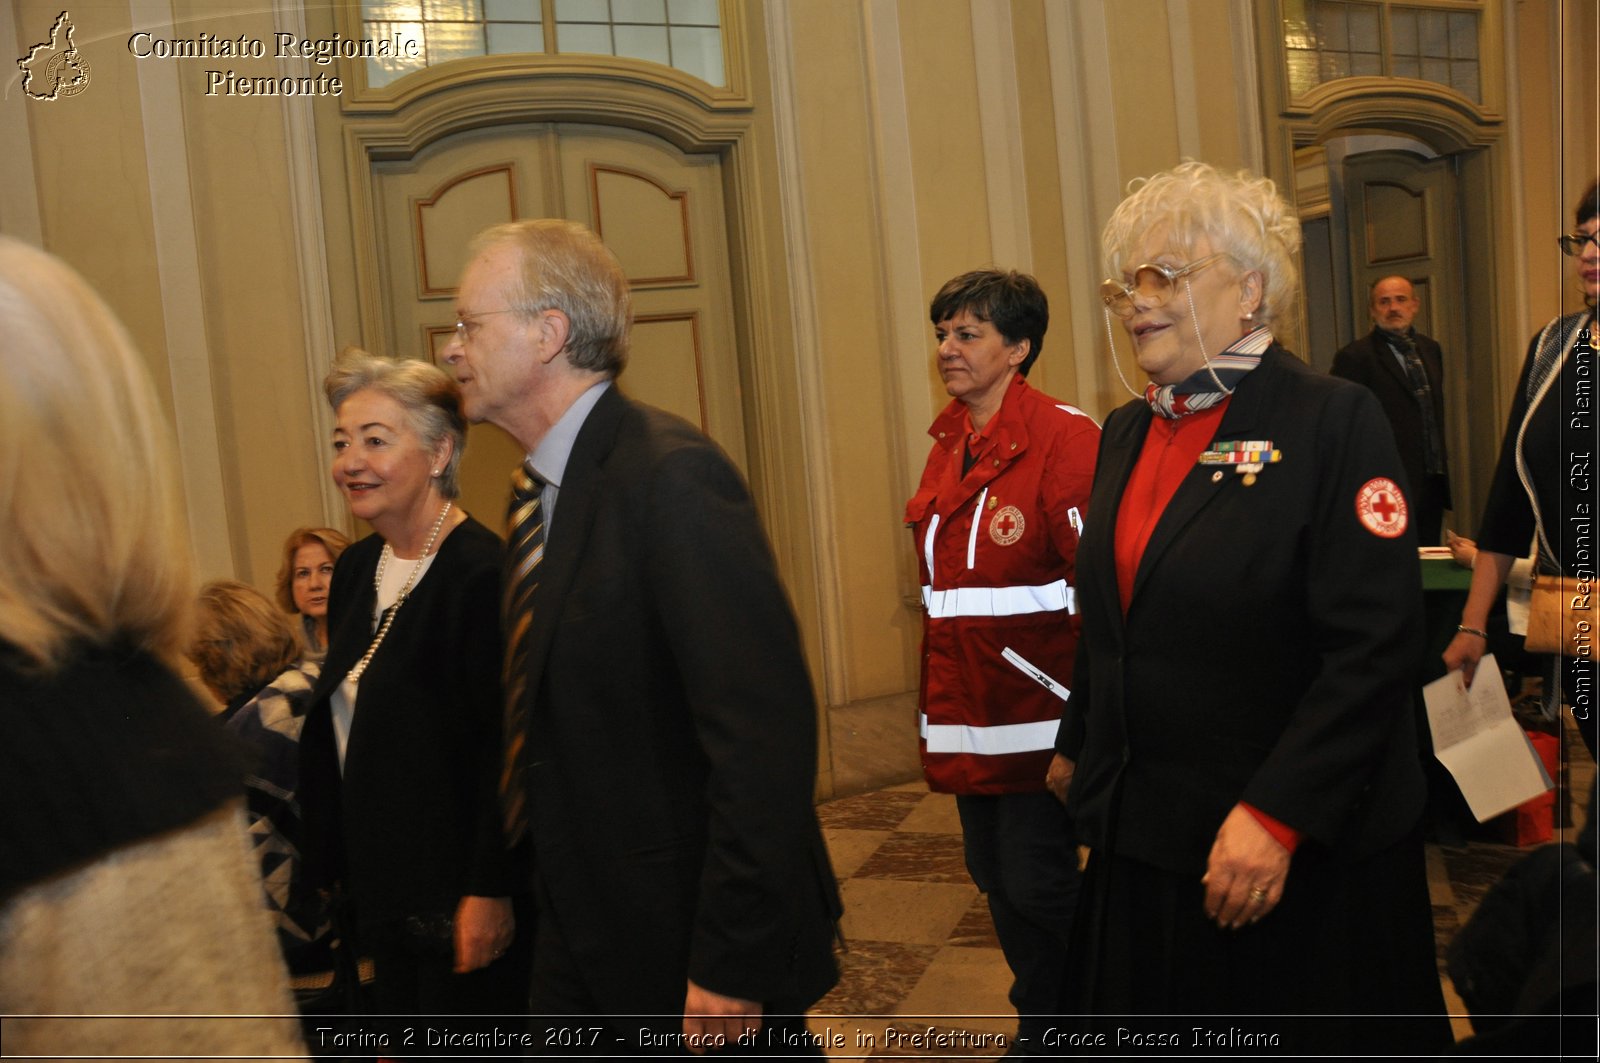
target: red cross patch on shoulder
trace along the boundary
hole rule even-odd
[[[1369,480],[1358,490],[1355,501],[1356,513],[1362,525],[1373,534],[1385,538],[1396,538],[1403,534],[1408,524],[1408,505],[1399,486],[1390,478],[1378,477]]]
[[[1008,546],[1021,539],[1026,523],[1022,513],[1015,505],[1008,505],[995,512],[990,521],[989,530],[990,537],[997,545]]]

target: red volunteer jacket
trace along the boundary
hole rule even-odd
[[[919,722],[924,771],[932,790],[966,795],[1041,791],[1072,674],[1078,629],[1073,563],[1094,471],[1100,429],[1089,416],[1034,389],[1018,374],[1008,388],[1001,407],[976,444],[976,461],[963,477],[963,457],[970,424],[965,406],[953,400],[929,429],[934,441],[919,488],[905,512],[919,557],[925,613]]]

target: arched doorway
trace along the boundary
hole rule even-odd
[[[1512,213],[1512,171],[1500,102],[1504,94],[1496,47],[1484,46],[1480,101],[1449,87],[1411,77],[1349,76],[1294,90],[1290,84],[1284,23],[1264,4],[1257,24],[1263,67],[1283,76],[1263,78],[1264,166],[1281,188],[1293,190],[1305,237],[1302,261],[1306,295],[1300,320],[1287,327],[1289,341],[1310,363],[1325,370],[1338,348],[1370,327],[1365,287],[1380,275],[1415,273],[1428,290],[1428,315],[1418,327],[1433,329],[1446,353],[1446,404],[1450,435],[1452,491],[1456,508],[1450,527],[1473,532],[1496,458],[1507,384],[1499,363],[1521,345],[1514,324],[1513,232],[1502,221]],[[1498,37],[1498,20],[1486,11],[1481,33],[1491,43]]]
[[[1303,355],[1314,368],[1327,372],[1337,351],[1372,328],[1367,295],[1373,283],[1387,276],[1403,276],[1411,282],[1421,304],[1414,328],[1438,341],[1446,355],[1444,394],[1453,491],[1459,507],[1448,526],[1469,530],[1482,502],[1477,485],[1487,477],[1472,474],[1473,433],[1483,419],[1471,416],[1472,410],[1492,406],[1493,394],[1474,396],[1475,359],[1482,359],[1492,383],[1494,350],[1472,342],[1475,315],[1468,301],[1469,275],[1484,263],[1463,253],[1463,234],[1469,229],[1459,175],[1471,152],[1442,154],[1414,137],[1365,133],[1330,137],[1319,144],[1296,150],[1296,198],[1302,205],[1303,254],[1306,337]]]
[[[814,677],[824,672],[811,493],[783,232],[758,205],[777,199],[773,118],[759,108],[748,65],[762,56],[759,28],[747,25],[739,5],[725,5],[726,83],[717,87],[667,67],[613,56],[514,55],[459,60],[416,72],[378,89],[368,88],[353,60],[339,63],[354,91],[317,112],[318,168],[322,184],[335,332],[375,350],[429,357],[449,324],[464,238],[438,241],[451,250],[438,263],[416,252],[419,208],[457,236],[511,215],[551,214],[586,221],[620,254],[636,290],[635,359],[621,385],[702,425],[743,467],[797,614]],[[515,445],[474,437],[468,503],[491,517],[503,500]],[[832,792],[826,719],[819,720],[819,794]],[[333,355],[331,348],[309,371],[319,381]],[[334,13],[347,25],[355,8],[340,6]]]
[[[566,123],[517,123],[451,133],[406,158],[373,162],[374,204],[383,226],[380,266],[383,302],[395,355],[437,360],[453,332],[457,281],[471,237],[485,226],[527,217],[564,217],[594,228],[618,256],[634,293],[635,320],[629,364],[618,385],[632,396],[682,416],[704,430],[748,473],[748,461],[732,303],[721,159],[717,153],[687,153],[651,134],[624,128]],[[463,505],[488,523],[495,524],[507,500],[507,472],[521,461],[520,449],[504,432],[488,424],[473,426],[461,476]]]

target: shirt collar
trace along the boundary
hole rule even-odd
[[[929,427],[928,434],[947,447],[957,442],[965,443],[974,430],[968,408],[958,400],[952,400]],[[1017,400],[1012,397],[1031,385],[1019,372],[1012,379],[1006,390],[1000,407],[978,435],[983,439],[994,436],[997,424],[1009,418],[1009,410]]]
[[[578,434],[587,417],[607,388],[613,384],[609,378],[596,383],[574,401],[528,456],[530,463],[541,480],[559,489]]]

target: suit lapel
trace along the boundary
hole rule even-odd
[[[1370,337],[1374,358],[1385,373],[1407,396],[1412,394],[1411,385],[1397,355],[1381,331],[1375,328]]]
[[[555,511],[561,518],[551,522],[538,586],[534,592],[529,637],[527,697],[536,698],[552,637],[592,524],[599,492],[602,466],[613,445],[622,418],[629,406],[614,384],[603,393],[578,432],[560,487]]]
[[[1163,554],[1192,520],[1221,493],[1224,482],[1213,479],[1214,468],[1197,462],[1186,475],[1159,519],[1140,561],[1131,598],[1135,600]],[[1274,346],[1264,354],[1261,365],[1242,379],[1232,396],[1214,439],[1218,442],[1251,438],[1263,414],[1279,368],[1275,363],[1279,357],[1289,357]]]

